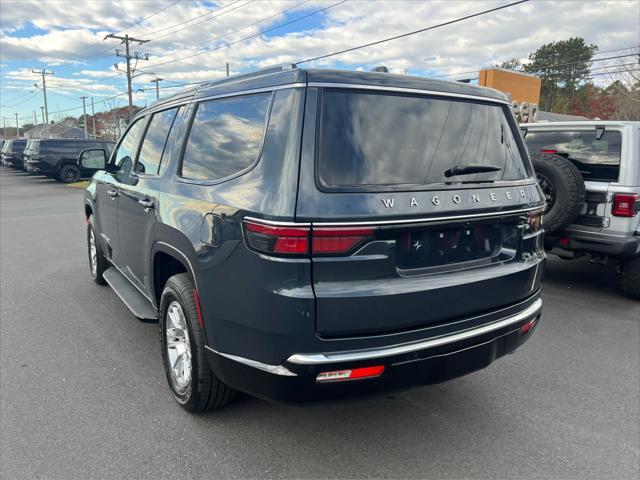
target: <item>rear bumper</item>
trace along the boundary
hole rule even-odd
[[[568,231],[558,236],[545,236],[545,249],[552,249],[556,248],[564,251],[583,252],[590,252],[602,254],[617,258],[631,258],[640,255],[640,235],[633,235],[626,237],[622,237],[596,233]]]
[[[539,319],[543,302],[538,298],[519,312],[483,325],[451,334],[400,345],[391,345],[373,349],[291,355],[282,365],[269,365],[244,358],[208,349],[209,361],[216,374],[227,384],[237,389],[259,397],[282,402],[295,402],[340,397],[378,390],[404,388],[415,385],[441,382],[485,368],[496,359],[515,350],[530,337],[537,323],[525,333],[520,332],[521,327],[531,321]],[[381,376],[369,379],[323,383],[316,382],[317,375],[322,372],[359,368],[383,365],[385,369]]]

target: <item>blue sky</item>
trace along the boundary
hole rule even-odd
[[[225,75],[225,61],[230,63],[233,74],[273,64],[291,62],[366,43],[421,28],[508,3],[490,0],[484,1],[246,0],[199,1],[195,0],[39,1],[18,1],[4,0],[0,4],[0,115],[14,126],[17,112],[22,123],[32,122],[34,110],[40,116],[43,92],[32,85],[42,79],[30,69],[47,68],[55,73],[47,77],[50,118],[81,115],[81,96],[93,97],[98,111],[126,104],[126,95],[115,96],[126,90],[126,77],[114,69],[114,62],[123,70],[122,59],[114,56],[114,48],[122,47],[114,40],[103,41],[105,34],[118,31],[153,40],[133,50],[152,53],[149,61],[139,61],[137,73],[150,72],[162,77],[162,96],[175,91],[171,86],[217,78]],[[524,59],[541,44],[580,35],[604,51],[614,51],[601,57],[637,52],[640,44],[640,4],[637,0],[618,1],[533,0],[526,3],[439,29],[315,62],[308,66],[356,69],[367,69],[385,64],[394,72],[456,79],[477,76],[469,73],[512,57]],[[155,99],[153,76],[143,74],[134,81],[135,104],[142,105]],[[616,63],[633,61],[634,56],[597,63],[600,72],[616,71]],[[617,77],[608,74],[594,77],[594,82],[605,83]],[[308,15],[305,19],[259,35],[263,31]],[[239,42],[223,48],[225,42]],[[218,49],[201,53],[214,45]]]

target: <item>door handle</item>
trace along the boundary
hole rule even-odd
[[[116,190],[108,190],[107,192],[112,198],[113,199],[118,196],[118,191]]]
[[[154,202],[150,200],[146,199],[139,199],[138,202],[140,205],[144,207],[145,211],[149,211],[150,209],[154,208]]]

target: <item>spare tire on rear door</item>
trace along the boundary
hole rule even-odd
[[[563,156],[554,154],[532,154],[531,157],[539,184],[546,198],[547,203],[543,219],[544,230],[549,233],[559,232],[574,221],[581,211],[585,200],[585,189],[583,177],[575,165]]]

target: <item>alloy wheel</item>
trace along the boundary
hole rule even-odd
[[[178,301],[174,300],[169,305],[167,309],[165,327],[167,358],[168,365],[172,384],[177,394],[184,395],[189,389],[191,385],[192,375],[192,355],[186,318],[182,307]]]

